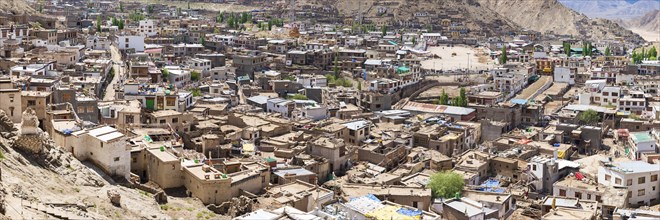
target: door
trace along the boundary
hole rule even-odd
[[[154,110],[155,100],[153,98],[150,98],[146,99],[146,107],[147,109],[151,109]]]

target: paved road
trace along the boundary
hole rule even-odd
[[[121,77],[123,77],[125,71],[122,67],[123,62],[121,58],[121,55],[117,47],[113,45],[112,44],[110,48],[111,54],[111,58],[113,62],[113,67],[115,74],[111,82],[107,85],[103,99],[103,101],[111,101],[116,99],[115,94],[115,87],[118,81]]]

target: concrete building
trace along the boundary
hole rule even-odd
[[[136,52],[144,52],[145,48],[145,44],[144,42],[145,38],[146,37],[142,36],[141,36],[119,35],[121,36],[117,36],[116,45],[118,45],[118,49],[123,50],[132,50]]]
[[[630,134],[630,138],[628,138],[628,146],[630,146],[630,156],[635,160],[639,160],[642,153],[654,153],[658,152],[658,146],[657,141],[653,138],[650,129],[649,131],[631,132]]]
[[[66,150],[70,152],[78,159],[82,161],[89,160],[109,175],[114,176],[119,176],[128,179],[130,178],[131,165],[130,148],[127,144],[125,135],[114,128],[109,126],[105,126],[87,130],[87,129],[75,131],[75,123],[54,123],[54,129],[59,134],[64,136],[60,139],[54,138],[59,146],[63,146]],[[57,140],[63,140],[59,144]]]
[[[14,84],[11,80],[7,78],[2,78],[4,79],[0,79],[0,110],[3,110],[10,119],[15,123],[21,122],[21,118],[22,108],[22,97],[20,89],[15,88]]]
[[[651,164],[640,161],[632,161],[613,163],[608,161],[603,164],[605,165],[598,168],[598,182],[606,186],[627,188],[627,196],[629,205],[637,207],[637,206],[657,204],[660,197],[660,183],[658,179],[660,175],[660,169],[657,164]]]
[[[157,28],[158,26],[154,20],[149,19],[145,20],[140,20],[137,28],[138,35],[146,37],[152,37],[158,34],[157,32]]]

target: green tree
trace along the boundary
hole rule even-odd
[[[179,6],[177,9],[177,16],[181,16],[181,9]]]
[[[412,44],[415,45],[416,45],[416,37],[413,36],[412,39]]]
[[[644,60],[647,56],[646,55],[645,48],[642,48],[641,57],[642,59],[640,60]]]
[[[606,47],[605,52],[605,56],[611,56],[611,52],[609,47]]]
[[[578,119],[582,122],[587,125],[596,125],[594,124],[600,121],[600,117],[598,114],[598,112],[592,109],[589,109],[585,111],[581,113],[580,112]]]
[[[448,105],[449,103],[449,97],[447,93],[446,93],[444,89],[443,89],[438,101],[438,104],[443,105]]]
[[[192,71],[191,74],[191,80],[194,81],[198,81],[200,78],[200,73],[196,71]]]
[[[153,6],[154,5],[148,5],[147,8],[147,12],[148,14],[152,14],[154,9]]]
[[[166,69],[161,69],[162,78],[163,78],[165,82],[167,80],[169,75],[169,71]]]
[[[43,13],[43,6],[40,2],[38,10],[40,13]]]
[[[357,90],[360,91],[362,90],[362,82],[358,81],[357,84]]]
[[[647,53],[647,59],[648,57],[650,61],[651,60],[655,60],[654,59],[650,59],[652,57],[657,57],[657,51],[655,46],[652,47],[652,49],[651,47]]]
[[[118,29],[122,30],[124,29],[125,21],[126,20],[121,19],[123,20],[119,20],[118,25]]]
[[[463,107],[467,107],[468,103],[468,99],[466,95],[466,91],[465,88],[460,88],[458,100],[459,100],[459,103],[457,103],[457,106]]]
[[[191,5],[189,0],[187,3],[188,10],[192,9],[191,8]]]
[[[338,55],[339,54],[335,53],[334,62],[333,70],[335,75],[335,78],[339,78],[340,72],[339,66]]]
[[[587,45],[584,41],[583,43],[582,52],[582,56],[586,56],[588,55],[587,50]]]
[[[306,95],[300,94],[293,94],[295,95],[289,96],[290,99],[297,100],[308,100],[308,97],[304,96]]]
[[[197,97],[201,96],[201,92],[199,88],[193,88],[191,91],[191,92],[193,96],[193,97]]]
[[[220,12],[216,20],[216,22],[221,23],[223,23],[225,18],[225,16],[224,11],[222,12]]]
[[[381,27],[382,36],[386,36],[387,34],[387,30],[388,32],[387,25],[386,27],[385,25]]]
[[[443,171],[432,174],[428,183],[428,187],[431,188],[434,197],[449,198],[454,197],[458,193],[460,193],[463,189],[464,184],[463,177],[459,174],[452,171]]]
[[[568,42],[564,42],[563,45],[564,53],[568,56],[572,55],[571,54],[571,44]]]
[[[120,0],[119,4],[119,8],[120,12],[122,12],[123,14],[124,10],[123,4]]]
[[[96,25],[97,32],[101,32],[101,17],[99,16],[97,16],[97,22],[96,20],[97,26]]]
[[[506,64],[506,63],[508,59],[507,54],[507,50],[506,46],[503,46],[502,49],[500,59],[500,64]]]

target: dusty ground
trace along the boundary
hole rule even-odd
[[[67,168],[67,174],[57,173],[43,167],[30,158],[10,148],[3,147],[2,152],[5,158],[1,160],[0,165],[2,172],[0,187],[6,191],[7,216],[11,219],[35,219],[54,218],[43,212],[29,207],[34,206],[42,207],[49,211],[85,219],[219,219],[227,217],[217,215],[208,210],[198,199],[187,197],[174,197],[168,196],[168,204],[158,205],[150,193],[117,185],[108,177],[98,173],[91,165],[74,161]],[[121,196],[121,207],[117,207],[111,204],[106,194],[108,190],[116,190]],[[69,204],[74,207],[59,207],[53,208],[46,205],[51,203],[60,204]],[[0,137],[0,144],[7,146],[4,138]],[[92,184],[97,181],[100,185]]]
[[[444,46],[439,46],[437,47],[429,47],[428,49],[431,53],[440,57],[440,58],[425,60],[421,62],[423,68],[427,69],[444,70],[464,69],[468,67],[468,58],[469,60],[469,65],[471,70],[479,70],[492,69],[494,65],[494,61],[487,56],[484,49],[465,46],[456,46],[452,47]],[[455,52],[455,56],[451,55]]]
[[[639,35],[647,41],[651,41],[660,42],[660,33],[650,31],[638,28],[629,28],[629,30]]]

